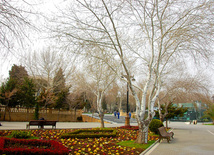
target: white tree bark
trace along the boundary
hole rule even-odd
[[[127,81],[136,102],[136,114],[140,132],[137,139],[139,143],[148,143],[148,130],[149,124],[154,116],[154,104],[158,97],[168,70],[172,64],[178,60],[182,59],[182,56],[192,56],[196,60],[198,54],[201,58],[206,57],[210,51],[209,44],[203,44],[207,41],[213,42],[212,35],[213,27],[208,21],[213,18],[213,2],[204,0],[200,2],[196,2],[183,0],[178,1],[174,0],[161,1],[157,0],[142,1],[138,0],[134,1],[129,0],[123,1],[85,1],[77,0],[77,6],[73,2],[71,8],[72,14],[66,16],[66,13],[63,14],[63,21],[57,21],[61,25],[53,30],[57,37],[69,42],[71,38],[74,46],[78,45],[81,50],[81,55],[85,55],[96,58],[107,64],[115,74],[121,77],[121,71],[127,76]],[[131,79],[132,68],[127,64],[133,60],[137,62],[131,66],[141,73],[141,77],[144,77],[145,83],[143,88],[134,85]],[[114,62],[120,62],[122,69],[118,74]],[[92,50],[87,50],[96,47],[103,52],[98,55]],[[135,88],[139,88],[142,93],[141,97],[138,96]],[[146,109],[148,106],[148,116],[146,116]]]
[[[116,76],[106,63],[103,62],[98,59],[92,57],[90,60],[87,60],[86,58],[85,64],[86,68],[85,72],[86,76],[87,74],[88,80],[86,84],[91,91],[93,92],[96,97],[96,103],[97,111],[98,111],[101,123],[101,128],[104,128],[104,119],[103,121],[104,115],[104,111],[102,107],[102,100],[104,96],[107,91],[112,85],[116,78]],[[99,52],[93,55],[99,55]]]

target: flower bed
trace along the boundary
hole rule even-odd
[[[62,135],[66,133],[70,133],[77,130],[78,129],[48,129],[42,130],[38,129],[32,130],[24,130],[27,131],[31,131],[31,136],[38,137],[42,140],[53,140],[57,141],[68,148],[71,155],[92,155],[96,154],[105,155],[111,154],[120,155],[139,155],[146,149],[142,148],[139,148],[130,146],[130,147],[126,146],[118,145],[119,142],[130,141],[135,141],[137,137],[137,135],[139,131],[137,130],[131,130],[116,128],[110,128],[117,131],[116,137],[111,137],[89,138],[61,138],[61,134]],[[149,133],[148,141],[157,140],[158,136],[155,135],[150,132]],[[2,132],[0,136],[7,136],[11,134],[11,130],[4,130],[0,131]],[[99,130],[99,128],[92,128],[91,130],[95,131]],[[85,130],[89,130],[87,129],[82,129]]]
[[[69,150],[64,146],[59,143],[59,142],[51,140],[47,141],[48,140],[29,140],[21,139],[9,138],[5,138],[1,137],[0,140],[0,154],[15,155],[13,154],[28,155],[44,154],[49,155],[67,155],[69,152]]]
[[[117,128],[121,129],[134,130],[139,130],[139,127],[137,126],[122,126]]]

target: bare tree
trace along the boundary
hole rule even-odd
[[[112,87],[108,90],[106,94],[108,95],[106,95],[107,97],[107,101],[108,105],[109,109],[108,107],[109,112],[113,112],[113,110],[116,110],[120,108],[120,106],[119,108],[120,104],[121,96],[117,94],[120,92],[120,89],[117,83],[116,84],[116,80],[113,84],[112,82]]]
[[[4,92],[0,92],[0,99],[4,99],[6,103],[5,104],[5,108],[4,119],[2,120],[5,120],[6,114],[7,110],[9,114],[9,120],[11,120],[10,111],[10,104],[9,106],[10,102],[10,101],[15,94],[17,93],[17,89],[15,87],[12,91],[8,90]]]
[[[85,73],[87,74],[87,79],[86,84],[91,91],[93,92],[96,97],[96,103],[97,111],[98,111],[101,122],[101,128],[104,128],[104,119],[103,121],[104,115],[104,111],[102,107],[102,101],[104,96],[107,91],[112,85],[116,78],[116,76],[106,63],[103,62],[98,59],[94,58],[90,58],[92,59],[88,59],[88,61],[85,61],[86,69]],[[87,62],[89,63],[86,63]]]
[[[71,85],[72,76],[74,75],[75,67],[75,60],[70,58],[66,58],[66,57],[65,53],[60,53],[56,51],[49,47],[45,50],[41,52],[33,52],[33,54],[29,54],[27,59],[22,60],[26,67],[30,75],[34,78],[38,88],[46,88],[44,89],[53,91],[53,89],[61,85],[62,84],[60,80],[56,81],[56,79],[54,82],[54,77],[59,70],[60,70],[64,73],[63,77],[65,80],[68,87],[72,86]]]
[[[33,27],[29,21],[30,20],[26,17],[30,14],[33,14],[26,10],[25,11],[23,5],[17,5],[21,3],[28,6],[29,8],[30,4],[23,0],[22,1],[4,0],[0,0],[0,44],[1,50],[6,49],[8,50],[6,51],[11,51],[15,43],[21,44],[22,46],[23,40],[23,39],[27,37],[26,33],[25,28]],[[0,53],[5,55],[9,52],[4,52],[3,54],[2,52]]]
[[[196,77],[188,77],[188,76],[185,78],[174,79],[169,80],[167,84],[164,86],[163,87],[162,91],[161,91],[157,100],[158,110],[160,119],[163,123],[163,121],[165,117],[168,113],[167,109],[169,105],[169,104],[174,103],[188,103],[186,102],[192,103],[196,101],[201,101],[201,102],[206,104],[207,103],[206,98],[208,98],[204,96],[209,96],[209,92],[208,87],[204,82],[204,79],[201,77],[200,76]],[[161,112],[161,105],[164,104],[165,109],[165,113],[163,115]]]
[[[137,0],[133,1],[129,0],[121,1],[106,1],[102,0],[98,1],[88,0],[89,1],[76,0],[77,3],[73,2],[69,7],[68,12],[64,12],[57,21],[58,25],[53,31],[57,37],[64,41],[64,46],[68,46],[79,47],[79,50],[74,52],[87,55],[90,57],[95,57],[104,62],[121,78],[121,72],[124,72],[131,91],[136,103],[136,116],[139,127],[139,133],[136,142],[141,143],[148,143],[148,128],[151,121],[155,114],[154,109],[154,105],[158,97],[164,82],[164,76],[169,73],[170,69],[176,61],[185,60],[184,58],[191,57],[196,61],[199,57],[202,62],[203,58],[207,58],[212,49],[211,46],[213,42],[213,23],[211,19],[213,19],[213,1],[204,1],[172,0],[163,1],[155,0],[143,1]],[[141,78],[145,77],[144,82],[143,89],[132,83],[132,69],[127,64],[135,60],[135,64],[136,70],[141,74]],[[97,56],[95,51],[88,51],[93,47],[97,47],[104,49],[102,54]],[[122,67],[120,72],[115,71],[113,62],[119,61]],[[142,93],[141,97],[138,96],[135,88],[138,88]],[[148,115],[146,118],[146,108],[148,108]]]
[[[46,89],[48,90],[44,89],[41,91],[40,97],[39,95],[38,101],[40,102],[40,106],[41,105],[45,108],[47,108],[49,105],[49,107],[53,107],[53,105],[55,101],[57,98],[54,94],[51,89]]]

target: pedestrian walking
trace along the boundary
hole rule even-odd
[[[118,118],[119,120],[120,118],[120,112],[119,111],[117,112]]]
[[[129,117],[131,120],[131,112],[129,112]]]
[[[114,115],[116,118],[117,113],[118,112],[114,111]]]

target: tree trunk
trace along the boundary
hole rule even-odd
[[[7,121],[11,121],[10,111],[10,107],[6,106],[5,108],[4,119],[5,122],[6,118],[6,114],[8,110],[8,114],[9,120]]]
[[[30,121],[28,119],[29,112],[29,108],[27,106],[26,110],[27,109],[26,117],[26,121]]]
[[[11,121],[11,118],[10,107],[8,107],[9,117],[9,121]]]
[[[4,116],[3,120],[5,121],[6,117],[6,108],[5,106]]]
[[[99,115],[101,123],[101,128],[104,128],[104,113],[102,112],[100,112]]]
[[[164,118],[162,114],[161,114],[159,114],[160,120],[163,124]]]
[[[145,126],[147,125],[141,125],[143,124],[139,125],[139,132],[137,138],[135,142],[138,143],[143,144],[147,144],[148,142],[148,131],[149,125]]]
[[[166,128],[168,128],[168,119],[166,117]]]
[[[59,121],[60,108],[59,107],[58,112],[57,121]]]
[[[75,112],[75,116],[74,117],[75,121],[77,121],[76,112],[76,106],[74,110]]]

